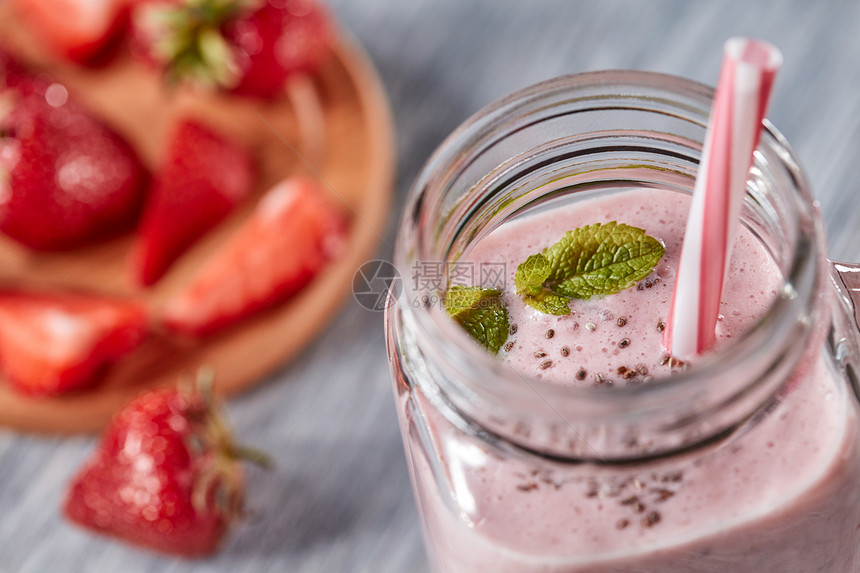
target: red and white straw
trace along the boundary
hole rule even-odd
[[[722,66],[711,112],[681,254],[676,282],[663,342],[672,357],[687,361],[713,346],[722,291],[754,151],[758,143],[775,75],[782,63],[782,55],[778,49],[763,41],[744,38],[731,38],[725,44]]]

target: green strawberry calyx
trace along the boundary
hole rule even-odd
[[[149,41],[154,57],[165,66],[168,83],[187,81],[206,88],[229,89],[236,86],[242,78],[235,47],[223,37],[222,28],[225,23],[257,9],[263,4],[260,0],[182,0],[175,3],[144,3],[135,12],[135,25]]]
[[[214,512],[228,522],[244,514],[244,479],[239,461],[249,461],[265,468],[271,467],[272,463],[268,455],[257,450],[236,444],[228,426],[218,411],[214,398],[214,375],[211,369],[201,368],[194,382],[181,384],[180,391],[183,402],[183,411],[189,422],[190,429],[185,441],[195,466],[195,476],[192,488],[191,501],[196,511],[201,513]]]

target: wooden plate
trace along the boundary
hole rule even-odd
[[[360,48],[344,36],[321,72],[293,90],[310,105],[310,114],[298,118],[289,97],[267,103],[184,90],[165,91],[157,74],[125,53],[101,70],[77,68],[51,58],[20,22],[9,3],[0,1],[0,41],[25,61],[47,72],[68,87],[70,92],[131,142],[151,170],[158,164],[168,128],[180,117],[194,117],[245,143],[258,159],[259,194],[290,174],[302,173],[322,178],[331,194],[343,201],[352,218],[347,251],[297,296],[279,306],[201,343],[182,343],[156,333],[143,346],[108,371],[102,383],[95,389],[57,398],[33,399],[18,396],[0,383],[0,426],[39,432],[85,432],[100,429],[116,409],[146,387],[174,383],[181,375],[190,375],[202,364],[216,369],[216,392],[229,395],[248,387],[303,348],[333,316],[349,292],[355,270],[373,254],[385,228],[394,174],[393,128],[387,101],[376,72]],[[153,289],[143,291],[133,287],[126,264],[133,234],[91,247],[66,253],[35,254],[0,238],[0,283],[44,287],[71,287],[117,295],[141,297],[156,310],[165,297],[182,285],[254,207],[251,203],[189,251]],[[324,130],[302,133],[308,122],[323,122]]]

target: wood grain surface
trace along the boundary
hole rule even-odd
[[[711,84],[716,82],[722,43],[732,35],[757,35],[780,46],[786,62],[777,80],[769,116],[799,154],[820,202],[834,258],[860,260],[860,207],[857,176],[860,138],[860,2],[845,0],[814,2],[806,0],[608,0],[587,2],[494,0],[330,0],[337,18],[369,52],[386,86],[396,119],[399,158],[395,218],[420,166],[448,133],[480,107],[521,87],[561,74],[608,68],[631,68],[676,74]],[[255,388],[228,402],[228,412],[241,439],[269,451],[279,462],[270,474],[251,469],[249,501],[254,517],[234,532],[218,557],[189,563],[151,555],[91,535],[65,523],[57,513],[68,478],[94,447],[91,437],[45,438],[0,431],[0,570],[4,573],[41,573],[50,571],[148,573],[427,573],[425,555],[395,416],[380,313],[371,312],[350,301],[315,343]],[[390,257],[394,224],[378,228],[386,236],[378,258]]]

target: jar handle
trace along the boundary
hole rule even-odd
[[[853,324],[843,324],[839,326],[839,318],[838,313],[834,316],[835,328],[831,329],[830,340],[830,345],[833,355],[843,372],[856,397],[860,402],[860,348],[857,335],[851,336],[849,331],[860,332],[860,264],[854,264],[835,262],[831,262],[833,271],[831,275],[842,305],[846,311],[854,311],[849,314],[853,317]],[[849,312],[845,312],[843,320],[847,319]]]
[[[840,281],[843,288],[839,290],[844,303],[853,310],[853,315],[856,328],[860,328],[860,264],[853,264],[837,262],[832,262],[833,269],[835,270],[834,279]]]

